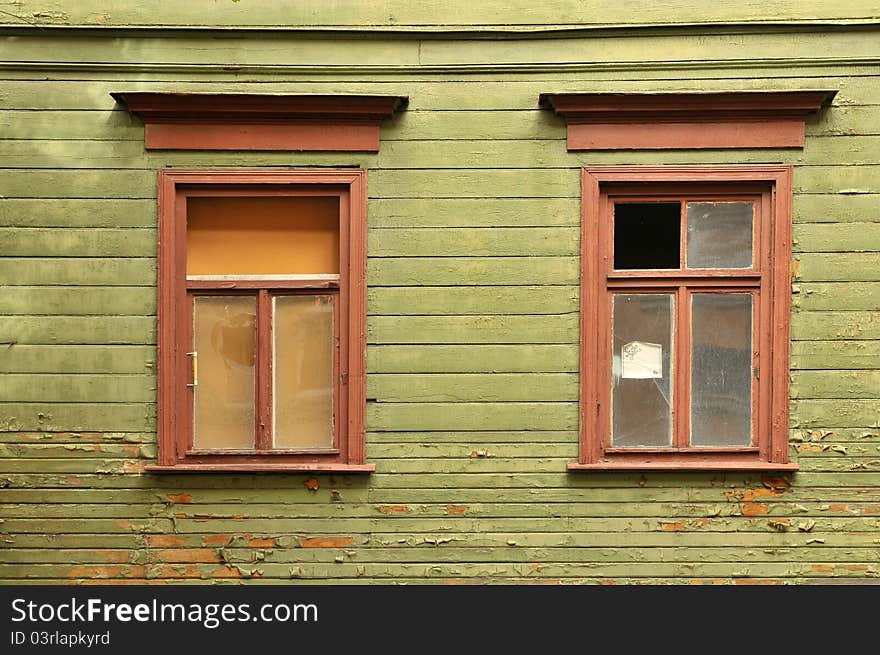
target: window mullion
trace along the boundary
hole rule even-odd
[[[686,448],[690,446],[690,408],[691,366],[691,327],[690,304],[690,291],[685,285],[679,285],[676,296],[674,340],[675,366],[672,383],[674,408],[673,413],[673,447],[678,448]]]
[[[267,450],[272,448],[273,435],[272,426],[272,392],[273,388],[272,379],[272,297],[266,289],[260,289],[258,293],[257,308],[257,333],[256,374],[257,378],[256,409],[257,420],[256,424],[255,445],[258,450]]]

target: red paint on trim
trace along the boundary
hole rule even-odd
[[[381,121],[406,106],[408,99],[400,96],[204,94],[167,93],[112,93],[113,98],[145,122],[145,149],[343,151],[379,151],[379,128]]]
[[[255,169],[207,170],[166,170],[159,172],[159,403],[158,407],[159,455],[157,465],[147,467],[146,471],[300,471],[357,473],[373,471],[376,467],[365,464],[365,448],[366,256],[366,171],[353,169],[291,170]],[[326,286],[322,280],[311,286],[288,287],[283,293],[315,293],[311,289],[329,290],[334,295],[338,313],[336,341],[338,349],[335,366],[334,449],[322,452],[239,453],[216,453],[192,450],[192,392],[185,384],[192,382],[192,366],[186,354],[192,345],[192,300],[197,293],[230,293],[196,281],[190,286],[186,278],[186,200],[189,195],[234,189],[237,196],[315,194],[338,197],[340,209],[340,281]],[[271,393],[268,356],[259,371],[258,413],[266,427],[255,438],[255,451],[270,446],[270,412],[266,409]],[[262,315],[266,312],[274,290],[271,279],[264,286],[244,284],[261,298]],[[271,343],[271,329],[267,320],[260,324],[258,347],[267,353]]]
[[[539,102],[566,119],[568,127],[568,150],[662,149],[803,148],[806,118],[831,101],[837,91],[819,90],[803,91],[645,94],[541,94]]]

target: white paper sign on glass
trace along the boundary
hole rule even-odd
[[[624,345],[621,352],[622,378],[640,379],[657,378],[662,378],[662,345],[653,343],[634,341]]]

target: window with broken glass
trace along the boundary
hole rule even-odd
[[[697,468],[735,469],[790,468],[783,445],[787,435],[787,387],[788,309],[786,280],[778,277],[789,260],[787,203],[780,203],[780,186],[787,182],[785,169],[755,170],[751,180],[744,170],[656,169],[646,174],[638,169],[585,169],[582,394],[581,456],[570,468]]]

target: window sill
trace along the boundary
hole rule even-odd
[[[799,465],[793,462],[785,463],[779,463],[722,459],[712,459],[699,461],[667,460],[622,460],[618,461],[608,460],[591,463],[569,462],[568,470],[573,472],[580,471],[766,471],[770,472],[775,471],[795,472],[799,470]]]
[[[149,465],[144,469],[150,473],[187,473],[210,472],[275,472],[306,473],[334,473],[351,474],[370,473],[375,471],[375,465],[371,464],[314,463],[230,463],[185,464],[173,465]]]

